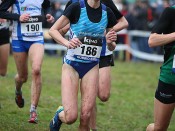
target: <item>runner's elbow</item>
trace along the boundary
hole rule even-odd
[[[48,32],[51,37],[54,31],[54,29],[50,28]]]
[[[155,47],[157,45],[156,42],[152,36],[150,36],[148,40],[148,43],[149,47]]]

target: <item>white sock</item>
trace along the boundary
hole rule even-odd
[[[30,112],[36,112],[36,106],[35,106],[31,104]]]

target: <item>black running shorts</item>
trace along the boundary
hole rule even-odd
[[[10,35],[9,30],[0,30],[0,45],[6,44],[9,43],[10,37]]]
[[[111,55],[106,56],[102,56],[100,57],[99,68],[107,67],[110,66],[114,66],[114,61],[112,53]]]
[[[175,103],[175,85],[164,83],[163,81],[159,80],[158,86],[155,93],[155,98],[157,99],[161,102],[165,104],[168,104]]]

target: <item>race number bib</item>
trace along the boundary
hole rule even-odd
[[[79,39],[82,43],[82,45],[74,50],[74,54],[78,57],[76,58],[87,60],[95,61],[97,60],[93,58],[100,58],[100,56],[102,48],[102,40],[101,38],[89,37],[85,36],[87,37],[79,38]]]
[[[42,33],[42,16],[34,16],[30,17],[28,21],[24,23],[21,23],[21,31],[22,35],[28,37],[33,36],[31,37],[36,36],[40,36]]]
[[[172,72],[175,73],[175,56],[174,54],[173,63]]]
[[[90,45],[82,44],[80,47],[76,48],[74,54],[75,52],[75,55],[83,56],[90,57],[100,58],[101,50],[102,48],[103,47]]]

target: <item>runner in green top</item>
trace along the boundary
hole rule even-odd
[[[158,86],[155,93],[154,110],[154,123],[148,125],[147,130],[148,131],[166,131],[169,125],[171,118],[173,112],[175,107],[175,57],[175,16],[174,18],[175,10],[175,6],[171,6],[173,7],[167,7],[162,14],[158,22],[155,26],[149,38],[148,42],[150,47],[161,46],[163,46],[164,50],[164,62],[161,67],[160,70],[160,75],[159,79]]]

